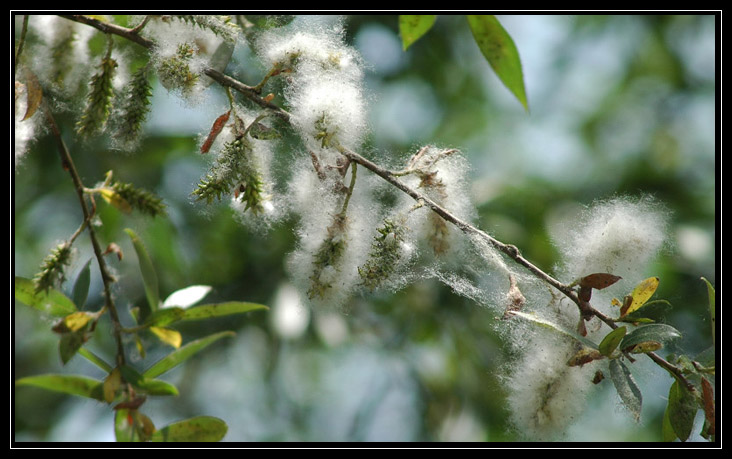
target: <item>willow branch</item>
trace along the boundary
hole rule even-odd
[[[459,218],[425,195],[403,183],[398,177],[410,172],[406,171],[393,172],[383,168],[357,153],[335,142],[334,147],[349,160],[362,166],[379,176],[417,201],[429,207],[442,218],[455,226],[466,234],[479,237],[529,271],[536,277],[553,287],[577,305],[582,316],[595,316],[614,330],[618,327],[613,319],[594,308],[587,302],[582,301],[572,287],[559,281],[536,266],[523,256],[515,245],[503,243],[475,226]],[[252,102],[267,110],[285,122],[290,123],[290,114],[279,106],[261,97],[261,84],[255,87],[247,85],[213,68],[204,68],[203,73],[223,87],[235,90]],[[149,49],[155,46],[154,42],[138,35],[136,31],[80,15],[63,15],[62,17],[89,25],[107,33],[121,36]],[[671,373],[691,391],[695,391],[694,387],[678,368],[653,352],[646,353],[656,363]]]
[[[63,167],[70,175],[79,200],[85,222],[82,227],[87,226],[94,253],[98,263],[102,279],[105,301],[105,308],[109,310],[113,325],[113,330],[117,346],[117,365],[123,365],[125,360],[119,315],[112,297],[111,284],[114,280],[108,269],[93,226],[85,223],[90,221],[93,215],[90,211],[85,199],[85,188],[77,171],[71,156],[64,142],[60,130],[50,110],[46,105],[45,115],[57,144]]]

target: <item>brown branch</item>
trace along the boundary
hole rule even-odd
[[[121,325],[118,312],[112,297],[111,288],[111,283],[115,281],[108,269],[93,226],[89,224],[83,224],[88,230],[95,255],[98,262],[104,288],[105,306],[109,311],[113,324],[113,330],[117,345],[117,364],[122,366],[125,362],[125,358],[121,330]],[[63,140],[61,133],[55,120],[49,108],[45,106],[45,115],[57,144],[63,168],[70,174],[76,192],[78,197],[84,218],[84,222],[89,222],[93,216],[87,205],[84,192],[85,188],[77,171],[70,154]]]
[[[60,17],[91,26],[105,33],[119,36],[138,44],[148,49],[154,48],[155,44],[153,41],[139,35],[136,30],[123,27],[83,15],[60,15]]]

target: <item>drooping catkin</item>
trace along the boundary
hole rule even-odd
[[[115,138],[121,143],[124,148],[128,149],[134,146],[138,140],[142,130],[143,124],[150,109],[152,93],[152,88],[148,79],[149,68],[146,64],[135,72],[124,89],[121,105],[116,122],[116,130],[114,134]]]
[[[77,134],[87,137],[99,134],[103,131],[106,126],[111,109],[113,96],[114,96],[113,80],[117,63],[109,54],[102,59],[98,72],[92,78],[90,84],[90,90],[87,97],[87,102],[83,113],[76,126]]]

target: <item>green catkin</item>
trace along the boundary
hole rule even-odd
[[[146,190],[134,187],[132,184],[119,182],[115,182],[111,187],[117,195],[124,200],[134,209],[153,217],[160,215],[165,215],[165,206],[161,198],[158,197]]]
[[[175,55],[165,59],[160,62],[157,69],[160,80],[163,85],[170,90],[179,90],[186,94],[191,92],[198,80],[198,75],[192,72],[190,66],[190,61],[197,53],[197,48],[188,43],[183,43],[179,45]]]
[[[115,137],[124,143],[128,144],[134,142],[138,137],[142,129],[142,125],[150,109],[152,92],[152,88],[148,80],[148,66],[143,66],[132,75],[131,79],[124,92],[121,110]]]
[[[240,137],[225,144],[211,171],[202,179],[193,194],[198,201],[204,200],[209,204],[215,200],[219,200],[226,195],[233,194],[245,204],[245,211],[249,210],[256,215],[264,211],[263,204],[264,198],[263,194],[264,184],[261,172],[257,168],[253,161],[252,154],[252,147],[244,137]]]
[[[311,285],[307,292],[308,298],[312,299],[316,297],[323,299],[332,287],[331,281],[322,277],[328,267],[337,271],[341,260],[346,248],[345,234],[348,221],[344,213],[336,215],[333,222],[327,229],[327,237],[321,244],[313,259],[314,270],[312,274],[309,278]]]
[[[371,290],[375,289],[391,276],[395,271],[401,256],[401,248],[400,246],[403,241],[404,227],[396,223],[389,219],[385,219],[382,226],[377,229],[379,235],[375,236],[367,262],[362,266],[357,269],[362,280],[361,284]]]
[[[43,261],[40,267],[40,271],[34,276],[33,281],[35,288],[35,292],[48,291],[50,288],[63,282],[65,275],[64,271],[71,261],[71,245],[67,243],[63,243],[55,247]]]
[[[112,83],[117,65],[116,61],[110,57],[108,52],[108,55],[102,59],[99,72],[94,75],[90,83],[90,91],[87,97],[87,104],[81,118],[76,125],[77,133],[87,137],[101,133],[106,126],[107,120],[109,116],[114,92]]]

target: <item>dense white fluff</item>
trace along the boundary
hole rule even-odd
[[[359,57],[355,51],[344,43],[343,27],[339,24],[323,25],[305,25],[295,22],[289,26],[266,33],[258,40],[257,45],[262,60],[272,69],[277,67],[287,71],[287,85],[285,95],[292,115],[291,120],[309,150],[317,153],[326,164],[333,164],[338,155],[330,147],[337,142],[350,149],[358,149],[367,130],[367,110],[362,87],[363,72]]]
[[[535,330],[533,336],[526,334],[522,336],[527,339],[522,355],[512,368],[504,383],[509,390],[508,401],[510,408],[510,418],[514,427],[524,438],[539,441],[543,441],[560,439],[564,429],[574,421],[584,409],[588,393],[593,389],[592,378],[597,364],[593,362],[582,367],[569,367],[567,362],[575,352],[574,344],[567,340],[556,336],[550,330]]]
[[[15,88],[14,131],[14,150],[15,166],[18,166],[21,159],[27,151],[29,145],[35,137],[38,130],[36,121],[40,115],[36,114],[28,119],[23,120],[28,107],[27,98],[27,87],[19,82],[15,82]]]

